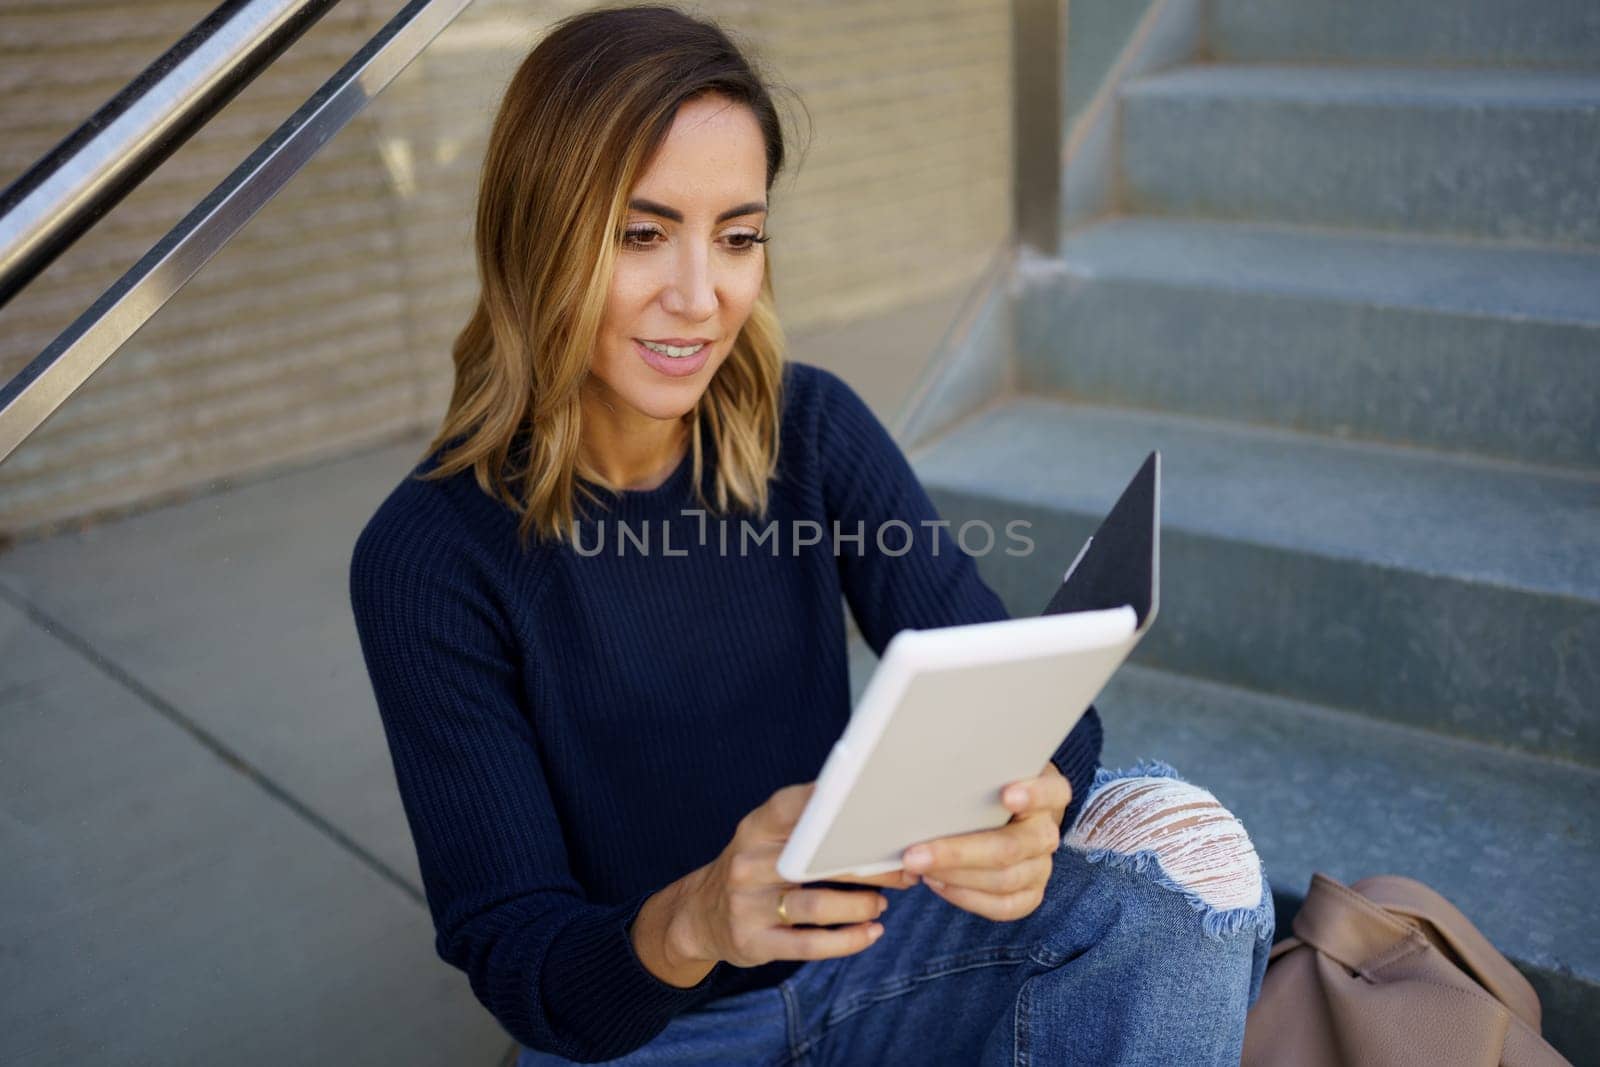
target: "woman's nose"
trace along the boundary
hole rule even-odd
[[[707,254],[702,250],[686,247],[674,261],[672,273],[663,295],[663,305],[666,310],[689,321],[702,321],[710,318],[717,310],[717,296]]]

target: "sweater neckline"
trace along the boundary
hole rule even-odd
[[[618,506],[631,508],[652,506],[669,499],[676,499],[688,484],[693,461],[693,447],[687,449],[677,466],[660,485],[649,489],[631,489],[609,490]],[[592,487],[599,488],[595,483],[589,482]]]
[[[622,498],[628,500],[648,501],[666,495],[687,479],[692,462],[692,444],[685,452],[676,467],[660,485],[649,489],[623,489],[619,491]]]

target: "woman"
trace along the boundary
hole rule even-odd
[[[613,1060],[628,1063],[1237,1063],[1246,1008],[1258,991],[1273,923],[1270,894],[1243,829],[1212,797],[1157,765],[1122,774],[1099,770],[1100,720],[1092,708],[1038,775],[1005,792],[1014,817],[997,830],[936,840],[897,874],[803,886],[784,884],[774,863],[850,710],[841,595],[877,652],[896,631],[1006,618],[1004,607],[953,542],[892,438],[841,378],[784,358],[764,249],[769,194],[785,155],[770,93],[719,28],[664,7],[596,11],[564,21],[528,56],[510,84],[487,146],[476,232],[482,297],[455,347],[456,381],[445,423],[423,461],[369,520],[352,557],[351,598],[444,959],[468,973],[475,994],[523,1046],[522,1065]],[[918,533],[905,552],[872,532],[898,519]]]

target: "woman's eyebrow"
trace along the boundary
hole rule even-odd
[[[683,214],[677,210],[656,202],[640,198],[634,198],[629,201],[629,208],[659,216],[674,222],[683,222]],[[729,209],[718,215],[715,221],[719,223],[723,221],[745,215],[764,213],[768,210],[765,203],[753,201]]]

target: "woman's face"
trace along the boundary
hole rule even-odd
[[[653,161],[633,189],[591,371],[594,390],[626,419],[629,409],[651,419],[674,420],[691,411],[731,349],[761,290],[766,252],[754,239],[764,237],[766,160],[765,143],[753,111],[722,96],[707,95],[683,103]]]

